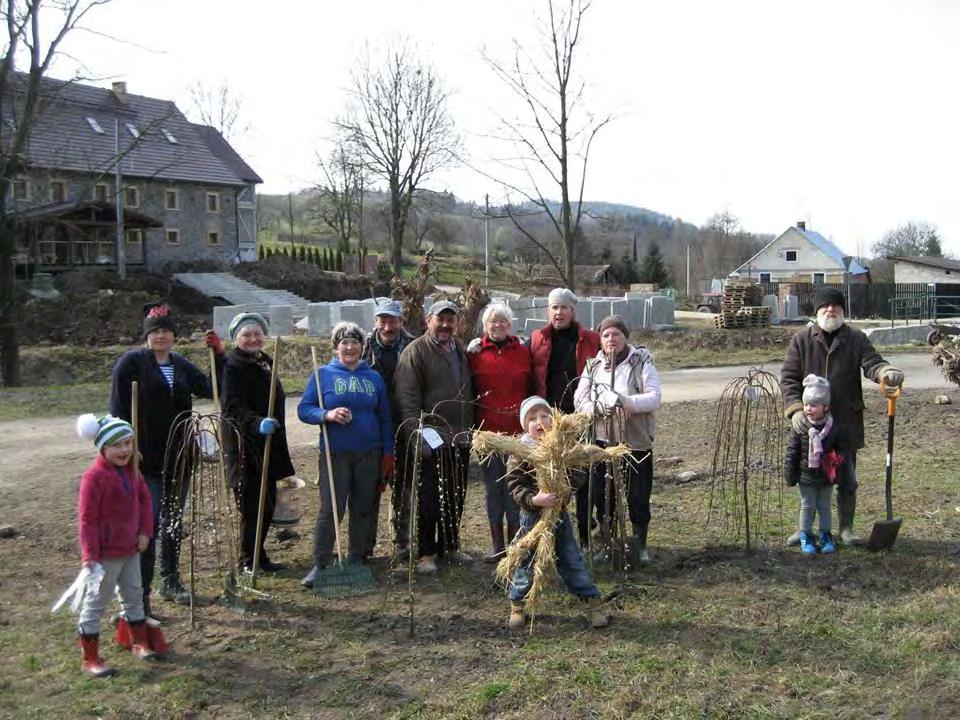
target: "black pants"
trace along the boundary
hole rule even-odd
[[[255,477],[245,476],[240,487],[235,488],[235,492],[240,516],[241,558],[242,562],[252,564],[255,548],[257,544],[256,530],[259,507],[260,483],[260,476],[258,472]],[[259,540],[261,563],[265,555],[263,545],[270,527],[275,508],[277,489],[275,480],[268,479],[266,486],[266,492],[262,530]]]
[[[151,495],[153,514],[153,534],[146,549],[140,555],[141,579],[145,598],[150,596],[157,557],[157,542],[160,546],[160,579],[178,574],[181,543],[183,513],[189,486],[188,482],[174,483],[157,476],[144,476]]]
[[[630,523],[639,525],[644,537],[651,518],[650,501],[653,479],[653,452],[649,451],[632,451],[633,462],[623,461],[621,465],[621,476],[626,484],[626,492]],[[607,467],[606,463],[596,463],[591,469],[590,481],[593,487],[594,508],[598,519],[602,525],[606,516],[606,475]],[[611,500],[612,517],[611,526],[616,519],[616,495]],[[578,523],[579,519],[580,496],[578,492]],[[586,504],[586,497],[584,493],[584,507]]]
[[[459,528],[464,506],[469,458],[469,449],[455,448],[443,446],[430,457],[422,459],[418,501],[418,556],[438,555],[458,550],[460,546]]]

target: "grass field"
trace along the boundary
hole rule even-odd
[[[597,572],[602,590],[620,592],[609,629],[588,631],[574,601],[552,582],[532,631],[513,635],[506,628],[507,603],[485,564],[444,567],[439,577],[415,583],[415,632],[411,638],[406,578],[390,571],[387,542],[381,542],[373,567],[378,591],[372,595],[332,602],[300,591],[297,580],[308,567],[316,497],[309,481],[299,538],[269,544],[271,556],[289,564],[290,570],[259,585],[269,595],[240,616],[214,603],[217,584],[206,532],[198,531],[201,574],[196,628],[191,630],[186,609],[158,601],[174,651],[171,659],[156,665],[139,664],[107,642],[103,653],[122,673],[107,682],[82,677],[70,617],[46,611],[77,571],[73,521],[75,481],[90,456],[67,448],[36,468],[5,468],[0,504],[19,529],[18,538],[0,540],[0,716],[23,718],[356,718],[948,718],[960,716],[960,556],[960,484],[958,480],[960,417],[955,407],[930,404],[928,393],[907,391],[899,407],[895,506],[905,523],[892,553],[844,550],[833,556],[807,558],[775,541],[794,528],[797,500],[793,491],[783,492],[783,529],[771,535],[771,545],[748,555],[706,525],[707,480],[679,484],[665,477],[655,481],[651,566],[637,573]],[[657,456],[681,455],[680,469],[709,470],[716,405],[697,402],[666,404],[658,416]],[[882,401],[867,395],[867,448],[860,454],[858,528],[864,533],[881,514],[885,421]],[[480,484],[471,482],[464,524],[466,550],[479,555],[488,547]],[[294,456],[300,476],[316,478],[316,451],[300,446]],[[20,444],[7,450],[7,462],[28,452]],[[381,540],[385,540],[386,514],[381,515]]]

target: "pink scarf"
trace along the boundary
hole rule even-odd
[[[808,468],[814,469],[820,468],[823,451],[823,446],[822,439],[827,436],[832,427],[833,421],[832,415],[828,414],[824,425],[819,429],[811,426],[808,432],[809,438]]]

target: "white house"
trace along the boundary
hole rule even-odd
[[[850,281],[863,282],[868,280],[868,270],[850,257],[846,255],[833,243],[818,232],[807,229],[803,220],[789,228],[729,275],[733,278],[753,279],[759,282],[839,283],[845,282],[845,274],[849,273]]]
[[[891,256],[886,258],[894,262],[894,282],[899,283],[960,283],[960,261],[941,257],[919,256]]]

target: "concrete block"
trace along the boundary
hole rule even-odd
[[[779,315],[779,303],[777,295],[773,294],[763,296],[762,305],[770,308],[770,320],[771,324],[779,324],[780,320]]]
[[[365,332],[371,331],[374,326],[375,318],[376,300],[372,298],[362,300],[363,312],[363,322],[361,325]]]
[[[926,345],[926,338],[933,328],[927,324],[900,326],[892,328],[888,327],[866,329],[865,333],[874,346],[898,345],[916,342]]]
[[[271,335],[278,337],[284,337],[293,335],[293,307],[289,305],[271,305],[269,313],[269,320]]]
[[[215,306],[213,309],[213,328],[218,335],[224,339],[228,339],[228,334],[227,329],[232,319],[238,314],[245,312],[245,305],[232,305],[230,306]]]
[[[800,318],[799,304],[797,295],[787,295],[784,310],[784,317],[788,320],[794,320]]]
[[[365,320],[365,309],[363,303],[345,302],[338,303],[339,313],[339,317],[338,322],[353,322],[359,325],[363,328]],[[371,328],[372,326],[372,312],[371,314]]]
[[[329,335],[332,326],[331,309],[331,303],[322,302],[320,303],[310,303],[307,307],[307,333],[309,336],[318,337]]]

